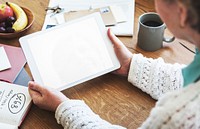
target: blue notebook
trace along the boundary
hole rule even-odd
[[[22,68],[20,72],[16,78],[15,79],[13,83],[16,84],[24,86],[26,86],[27,88],[28,84],[28,83],[31,79],[28,74],[24,68]]]

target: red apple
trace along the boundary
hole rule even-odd
[[[0,22],[7,20],[5,19],[7,18],[11,16],[11,17],[15,15],[14,14],[12,8],[5,4],[0,4]]]

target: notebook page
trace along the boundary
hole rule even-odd
[[[21,120],[29,105],[31,101],[31,97],[29,96],[28,89],[27,87],[17,85],[0,81],[0,118],[0,123],[7,123],[9,124],[18,126],[21,122]]]

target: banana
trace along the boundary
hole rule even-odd
[[[11,2],[6,2],[7,6],[8,5],[12,8],[14,13],[16,17],[16,21],[14,23],[12,27],[16,32],[22,30],[26,27],[28,23],[28,19],[26,14],[22,8],[16,4]]]

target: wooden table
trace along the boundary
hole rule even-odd
[[[148,116],[150,111],[154,106],[156,101],[154,100],[148,95],[144,93],[139,89],[130,84],[127,80],[127,78],[119,76],[110,73],[97,78],[81,84],[69,89],[62,92],[67,96],[72,99],[83,99],[92,109],[92,110],[98,114],[104,119],[114,124],[118,124],[126,127],[131,129],[139,127],[142,123]],[[146,52],[137,47],[137,24],[138,18],[142,13],[151,11],[155,11],[154,4],[154,0],[136,0],[135,17],[135,27],[134,29],[135,33],[133,37],[119,37],[129,49],[132,53],[141,53],[148,57],[156,58],[159,57],[163,57],[166,62],[173,63],[177,62],[187,64],[192,60],[194,55],[190,52],[184,48],[178,43],[181,40],[177,40],[170,44],[164,44],[163,48],[155,52]],[[36,106],[32,104],[30,111],[21,126],[21,129],[62,129],[62,126],[58,125],[54,117],[54,113],[40,109]],[[9,0],[10,2],[14,2],[20,5],[28,8],[33,11],[35,17],[35,21],[32,27],[26,34],[32,33],[41,30],[44,21],[45,13],[45,9],[48,5],[48,0]],[[20,47],[18,40],[18,38],[9,40],[0,39],[0,43],[16,46]],[[181,41],[190,48],[194,50],[194,46],[182,41]],[[27,64],[26,69],[31,76],[31,74]],[[0,2],[4,3],[8,0],[0,0]],[[171,35],[167,30],[165,35]]]

